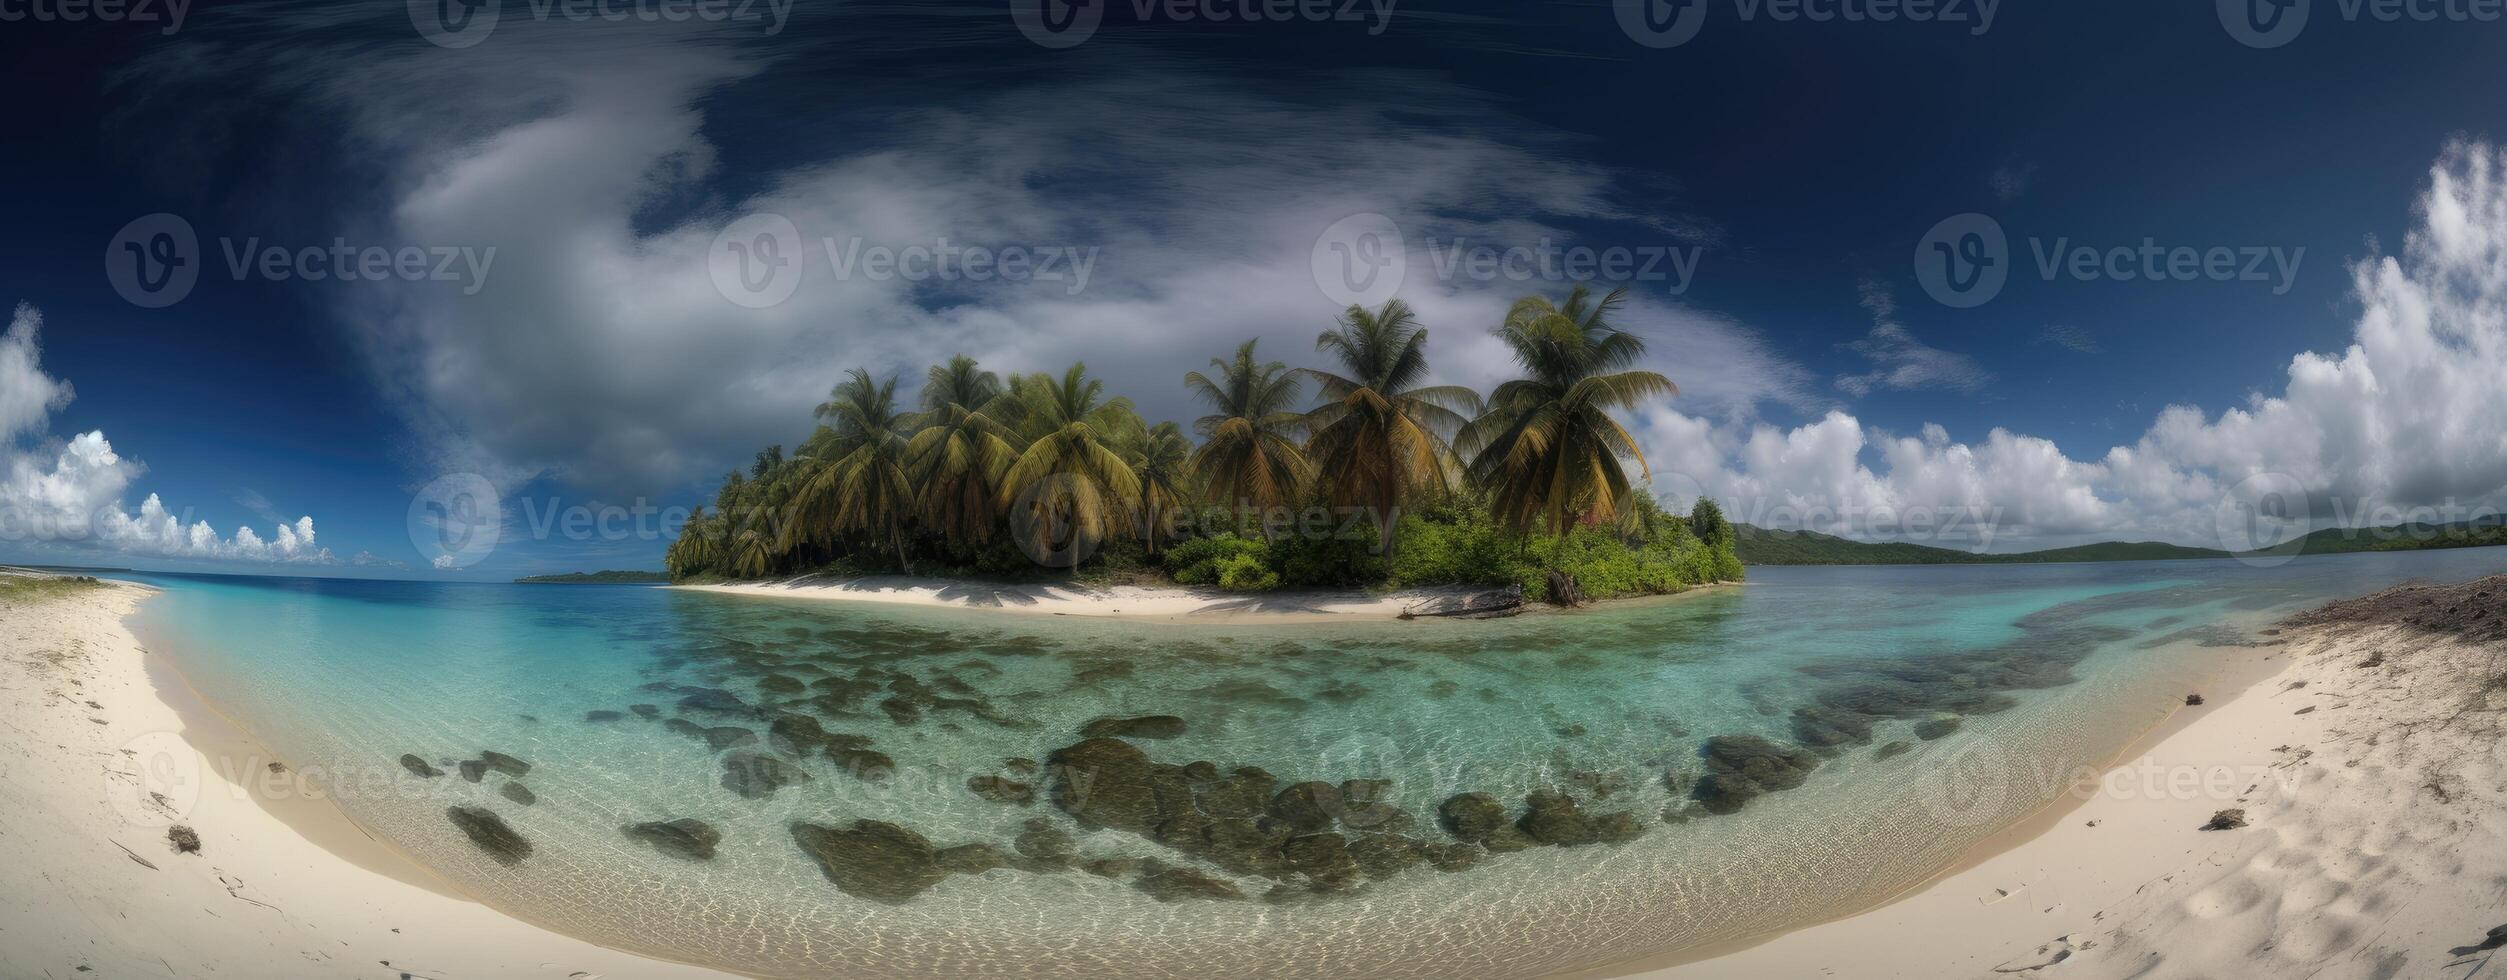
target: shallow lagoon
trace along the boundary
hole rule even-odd
[[[627,586],[524,586],[136,576],[166,589],[140,616],[148,646],[375,833],[494,907],[614,946],[761,975],[1262,972],[1432,976],[1531,974],[1743,939],[1868,906],[1924,879],[2061,788],[2052,775],[2109,758],[2285,611],[2415,577],[2455,581],[2507,568],[2507,551],[2487,550],[2303,559],[2267,569],[2226,561],[2043,566],[1754,569],[1751,586],[1574,614],[1473,622],[1181,625],[706,595]],[[1487,792],[1520,816],[1527,793],[1559,788],[1589,817],[1629,814],[1636,840],[1475,855],[1467,868],[1375,861],[1356,880],[1239,863],[1112,825],[1089,829],[1008,759],[1045,760],[1100,716],[1179,715],[1183,735],[1131,741],[1158,766],[1262,767],[1279,782],[1385,780],[1380,800],[1409,820],[1334,827],[1353,844],[1372,835],[1451,848],[1438,805],[1458,792]],[[794,822],[844,829],[860,818],[893,822],[941,845],[986,844],[1018,866],[936,876],[885,898],[840,890],[794,842]],[[1128,867],[1116,878],[1040,864],[1015,846],[1032,821],[1073,836],[1080,861],[1133,858],[1191,869],[1233,886],[1244,899],[1152,897]],[[1702,752],[1719,735],[1816,747],[1800,785],[1737,801]],[[721,833],[713,859],[688,861],[624,836],[622,826],[685,817]],[[532,844],[519,865],[496,862],[445,818],[450,805],[489,809]],[[752,799],[725,786],[724,758],[768,756],[808,777]],[[844,760],[773,736],[768,718],[789,713],[852,737]],[[529,761],[527,776],[452,774],[484,749]],[[1032,784],[1031,805],[984,800],[966,782],[979,775]],[[717,746],[689,727],[752,731],[758,742]],[[407,752],[449,773],[421,780],[396,761]],[[499,790],[523,782],[536,801],[523,806]]]

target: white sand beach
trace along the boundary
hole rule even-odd
[[[2313,977],[2472,976],[2492,953],[2472,948],[2507,917],[2500,895],[2507,884],[2507,775],[2497,737],[2507,698],[2507,645],[2465,625],[2507,596],[2507,579],[2388,600],[2368,621],[2290,628],[2275,646],[2241,651],[2250,687],[2207,692],[2074,798],[1983,846],[1968,864],[1879,909],[1728,950],[1586,972],[1587,977],[2309,976]],[[0,629],[0,686],[15,750],[0,762],[0,883],[5,885],[0,975],[401,977],[719,977],[720,973],[623,954],[538,928],[471,901],[363,832],[193,697],[122,625],[147,589],[111,583],[65,596],[11,601]],[[2436,629],[2393,621],[2413,609],[2449,610],[2454,618]],[[199,854],[176,853],[166,829],[177,822],[198,832]],[[2217,810],[2243,809],[2246,827],[2200,831]]]
[[[2185,708],[2085,791],[1979,848],[1973,862],[1881,908],[1717,955],[1620,966],[1581,975],[1657,978],[2242,977],[2366,978],[2487,975],[2487,934],[2507,917],[2507,747],[2499,741],[2507,704],[2507,644],[2499,638],[2498,613],[2507,610],[2507,576],[2416,592],[2400,589],[2343,605],[2366,607],[2357,621],[2289,628],[2256,661],[2261,677],[2243,692],[2206,692],[2206,704]],[[2246,827],[2202,831],[2217,810],[2242,809]],[[2439,629],[2396,621],[2406,616],[2441,620]]]
[[[1177,621],[1252,623],[1400,617],[1405,611],[1444,608],[1490,590],[1483,588],[1428,588],[1376,593],[1354,590],[1334,592],[1307,591],[1249,594],[1178,587],[1115,586],[1093,587],[1051,584],[994,584],[896,576],[841,578],[806,577],[773,581],[669,586],[673,588],[726,594],[893,604],[941,608],[985,609],[1047,615],[1138,618]]]
[[[169,669],[153,662],[122,622],[149,590],[130,584],[109,583],[62,597],[0,601],[0,714],[12,736],[0,763],[0,957],[0,977],[492,978],[720,977],[724,974],[613,951],[535,927],[460,896],[430,873],[367,835],[288,772],[272,772],[270,755],[193,698]],[[178,853],[168,839],[173,824],[197,833],[199,853]]]

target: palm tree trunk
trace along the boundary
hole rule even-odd
[[[892,549],[899,559],[904,573],[910,576],[913,572],[912,563],[903,546],[899,529],[893,524],[890,529],[890,537]]]

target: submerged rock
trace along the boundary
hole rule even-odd
[[[1472,791],[1450,797],[1439,806],[1440,824],[1451,834],[1460,840],[1477,843],[1484,840],[1499,829],[1510,824],[1506,807],[1490,794]]]
[[[689,860],[709,860],[714,857],[716,848],[721,838],[720,831],[703,822],[690,817],[663,822],[645,822],[622,828],[622,833],[630,838],[642,841],[667,854]]]
[[[487,769],[486,763],[478,760],[465,760],[458,763],[458,767],[461,777],[465,780],[472,783],[480,783]]]
[[[1088,738],[1105,737],[1122,737],[1152,739],[1164,739],[1178,737],[1185,733],[1186,723],[1182,718],[1170,715],[1155,715],[1126,718],[1105,717],[1090,721],[1081,729],[1081,735]]]
[[[724,713],[753,713],[754,709],[745,701],[727,691],[707,688],[700,688],[678,700],[677,705],[680,709]]]
[[[892,775],[896,767],[893,758],[883,752],[840,743],[827,746],[825,756],[839,768],[858,779],[870,782],[880,782]]]
[[[515,757],[491,750],[482,750],[478,760],[488,768],[515,777],[527,776],[531,769],[531,764]]]
[[[1230,882],[1190,868],[1170,866],[1160,866],[1149,870],[1134,881],[1134,888],[1161,902],[1173,902],[1193,899],[1238,900],[1244,898],[1243,892]]]
[[[721,751],[730,748],[755,744],[759,741],[755,733],[748,729],[735,726],[715,726],[702,729],[702,736],[713,751]]]
[[[769,674],[757,680],[758,689],[767,693],[784,695],[799,694],[806,690],[804,683],[798,679],[784,674]]]
[[[1053,803],[1085,824],[1145,834],[1191,806],[1190,785],[1177,770],[1172,789],[1163,788],[1147,755],[1129,744],[1109,738],[1094,738],[1054,751],[1047,761],[1055,770],[1050,790]],[[1182,792],[1181,800],[1171,797],[1176,791]]]
[[[494,812],[479,807],[455,806],[447,809],[448,819],[482,850],[499,863],[510,867],[518,864],[532,853],[533,846]]]
[[[1076,854],[1076,837],[1043,818],[1034,818],[1025,822],[1013,845],[1018,854],[1041,864],[1056,866],[1067,865]]]
[[[635,704],[629,706],[629,711],[640,717],[650,719],[660,716],[660,708],[652,704]]]
[[[1750,800],[1762,794],[1800,787],[1820,764],[1817,754],[1750,734],[1710,737],[1702,751],[1708,772],[1698,780],[1691,795],[1710,813],[1720,815],[1737,812]]]
[[[414,754],[405,754],[399,758],[399,763],[408,771],[414,775],[424,778],[434,778],[442,776],[443,772]]]
[[[1346,808],[1340,790],[1335,784],[1317,781],[1309,781],[1288,786],[1273,797],[1267,811],[1270,817],[1288,827],[1295,833],[1313,834],[1328,831]]]
[[[1035,790],[1032,784],[1016,781],[1005,777],[979,775],[968,778],[967,788],[980,798],[991,802],[1022,806],[1031,805],[1035,798]]]
[[[812,778],[807,772],[775,757],[752,752],[737,752],[723,758],[724,772],[720,781],[723,786],[745,798],[756,799],[768,797],[781,787],[808,781]]]
[[[847,894],[889,904],[904,904],[947,877],[949,871],[941,866],[936,848],[923,835],[895,824],[861,819],[844,830],[798,821],[789,830],[795,843],[819,865],[825,877]]]
[[[1011,861],[994,845],[983,843],[970,843],[936,850],[934,857],[936,865],[946,872],[960,874],[978,874],[992,870],[1011,867]]]
[[[501,785],[499,791],[502,796],[519,804],[526,806],[536,804],[536,795],[523,784],[518,782],[509,781]]]
[[[1598,833],[1573,796],[1553,790],[1536,790],[1527,797],[1527,812],[1517,825],[1526,835],[1541,843],[1558,846],[1572,846],[1593,843],[1599,839]]]
[[[1962,719],[1955,715],[1948,715],[1916,722],[1911,731],[1918,739],[1926,741],[1936,740],[1954,732],[1960,727]]]
[[[600,709],[587,712],[585,716],[585,721],[591,723],[600,723],[617,721],[624,718],[623,713],[613,710]]]
[[[1882,745],[1875,753],[1875,760],[1885,760],[1910,751],[1913,747],[1913,743],[1903,740],[1899,740]]]

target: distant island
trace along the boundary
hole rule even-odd
[[[916,411],[900,404],[897,379],[854,368],[815,412],[821,424],[792,456],[773,446],[725,478],[710,513],[700,508],[664,557],[673,581],[698,584],[816,575],[843,579],[887,574],[1016,583],[1050,580],[1095,585],[1186,586],[1234,592],[1486,586],[1557,603],[1667,593],[1743,577],[1721,512],[1707,500],[1685,515],[1662,511],[1648,487],[1638,442],[1616,418],[1678,393],[1670,378],[1638,367],[1646,344],[1612,324],[1625,291],[1597,297],[1578,285],[1559,302],[1537,294],[1518,300],[1492,332],[1521,370],[1489,392],[1432,383],[1427,330],[1403,301],[1347,309],[1314,343],[1326,367],[1295,368],[1260,356],[1250,340],[1180,381],[1209,411],[1189,425],[1148,421],[1081,363],[1057,373],[998,375],[962,355],[928,369]]]
[[[1861,542],[1819,532],[1772,529],[1737,523],[1732,525],[1735,552],[1746,565],[2003,564],[2210,559],[2237,557],[2241,553],[2152,542],[2103,542],[2063,548],[2003,554],[1979,554],[1963,550],[1901,542]],[[2370,528],[2331,528],[2319,530],[2268,549],[2241,554],[2274,556],[2315,555],[2507,545],[2507,515],[2492,515],[2446,524],[2412,523]]]
[[[515,579],[515,584],[665,584],[671,581],[670,576],[665,572],[638,570],[603,570],[592,572],[576,572],[559,574],[528,576]]]

